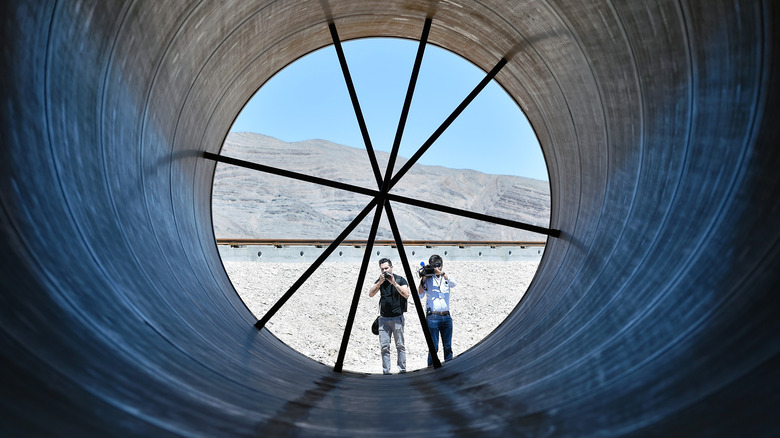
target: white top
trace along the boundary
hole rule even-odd
[[[442,276],[432,276],[426,278],[423,293],[419,295],[420,299],[427,296],[426,309],[429,309],[435,312],[440,312],[449,311],[450,290],[456,286],[455,280],[449,276],[447,280]]]

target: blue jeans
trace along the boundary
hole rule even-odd
[[[390,352],[390,346],[391,334],[394,339],[397,352],[397,364],[400,372],[406,372],[406,357],[404,341],[404,315],[394,317],[380,317],[379,322],[379,337],[383,370],[383,374],[390,374],[391,369]]]
[[[451,344],[453,327],[452,319],[450,315],[445,316],[432,314],[427,316],[427,323],[434,346],[434,350],[438,353],[439,336],[440,334],[444,353],[444,361],[448,361],[452,359],[453,355]],[[432,366],[432,359],[429,352],[428,359],[428,366]]]

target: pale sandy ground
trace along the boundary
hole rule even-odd
[[[308,357],[330,366],[335,364],[340,346],[360,267],[359,263],[324,263],[267,324],[267,328],[284,342]],[[516,306],[533,278],[538,265],[538,261],[488,262],[445,262],[444,271],[458,282],[452,293],[450,306],[453,317],[453,349],[455,358],[489,335]],[[301,263],[225,262],[225,267],[237,291],[253,314],[259,318],[283,295],[309,266]],[[379,270],[377,263],[371,263],[361,291],[355,321],[345,357],[343,370],[376,374],[382,372],[378,337],[370,332],[370,325],[378,313],[378,295],[372,298],[368,297],[368,287],[378,278]],[[405,334],[407,353],[407,370],[411,371],[427,367],[427,349],[413,301],[410,299],[406,318]],[[395,347],[391,344],[393,372],[397,372]],[[398,262],[394,272],[401,275],[403,270]],[[416,275],[413,281],[415,290],[419,280]],[[442,350],[440,344],[438,353],[441,359]]]

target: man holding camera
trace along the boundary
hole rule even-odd
[[[392,273],[392,262],[386,258],[381,258],[379,262],[381,273],[380,277],[371,287],[369,291],[369,297],[373,297],[377,292],[381,290],[380,302],[379,337],[383,370],[383,374],[390,374],[390,336],[393,336],[397,351],[397,363],[400,373],[406,373],[406,357],[404,341],[404,318],[403,314],[407,309],[407,300],[410,295],[410,289],[405,279]]]
[[[435,254],[429,257],[429,265],[421,268],[420,273],[421,281],[418,287],[418,294],[421,300],[426,296],[426,320],[434,345],[434,349],[438,354],[439,335],[442,341],[445,362],[451,360],[453,356],[451,344],[453,325],[449,309],[450,291],[456,286],[456,282],[443,271],[443,260],[439,255]],[[432,359],[429,352],[428,359],[428,366],[432,366]]]

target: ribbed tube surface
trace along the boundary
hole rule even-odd
[[[524,436],[706,435],[767,436],[779,433],[780,347],[780,249],[780,166],[778,92],[777,2],[768,1],[412,1],[361,0],[191,1],[18,1],[2,3],[2,156],[0,160],[0,215],[2,436],[112,436],[450,436],[458,434]],[[488,72],[503,57],[509,61],[496,78],[525,111],[540,140],[548,164],[553,205],[551,227],[562,230],[562,237],[550,239],[534,282],[513,314],[484,342],[440,368],[392,376],[341,374],[288,348],[266,331],[258,332],[223,270],[212,231],[210,195],[215,162],[201,158],[204,151],[216,153],[240,108],[270,76],[303,55],[332,43],[327,23],[332,19],[342,40],[375,35],[419,39],[425,17],[432,18],[430,42],[461,55]]]

